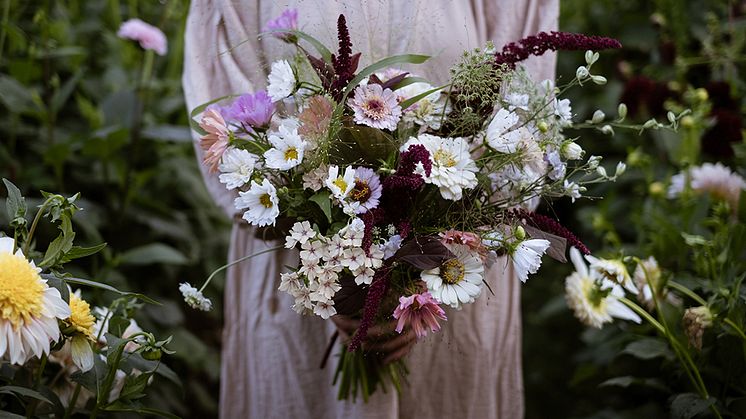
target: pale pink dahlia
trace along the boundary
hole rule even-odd
[[[426,336],[429,328],[431,332],[436,332],[440,330],[440,325],[437,319],[448,320],[444,311],[428,291],[421,294],[416,294],[406,297],[403,296],[399,298],[400,303],[393,313],[393,317],[398,320],[396,330],[400,334],[406,326],[412,327],[418,339],[419,338]]]
[[[120,27],[117,34],[120,38],[138,41],[142,49],[151,50],[162,56],[166,54],[167,50],[167,39],[164,33],[158,28],[139,19],[135,18],[125,21]]]
[[[354,96],[348,103],[354,112],[354,119],[355,123],[366,125],[375,128],[393,130],[395,129],[401,117],[402,110],[398,103],[397,96],[391,89],[384,89],[378,84],[363,86],[359,86],[355,89]]]
[[[219,111],[213,108],[205,111],[199,124],[207,133],[200,138],[200,146],[205,153],[203,159],[203,163],[208,166],[211,172],[216,172],[221,161],[222,156],[229,145],[230,132],[226,125],[226,123]]]
[[[668,192],[670,198],[678,196],[685,188],[685,182],[689,179],[691,188],[698,193],[709,193],[715,197],[727,201],[731,207],[735,212],[738,207],[741,191],[746,189],[746,181],[739,175],[717,161],[715,164],[707,163],[690,168],[688,174],[686,171],[678,174],[672,177],[670,186]]]

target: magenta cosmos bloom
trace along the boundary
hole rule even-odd
[[[161,56],[167,54],[167,39],[165,35],[160,29],[137,18],[128,20],[121,25],[117,33],[120,38],[138,41],[142,48],[148,50],[152,50]]]
[[[414,294],[408,297],[401,296],[399,300],[400,304],[395,310],[393,314],[394,318],[398,319],[396,330],[400,334],[406,326],[412,327],[418,339],[428,334],[428,329],[432,332],[436,332],[440,330],[440,325],[437,319],[448,320],[444,311],[428,291],[421,294]]]
[[[355,123],[366,125],[374,128],[381,129],[395,130],[398,123],[401,117],[402,110],[398,102],[397,95],[390,89],[383,89],[378,83],[365,86],[358,86],[355,90],[354,97],[348,101],[349,106],[353,109]]]
[[[245,94],[236,99],[233,103],[224,109],[226,119],[241,124],[245,127],[259,128],[266,127],[269,123],[275,108],[269,95],[264,91],[260,91],[253,94]]]
[[[372,169],[364,167],[357,167],[355,171],[355,185],[348,195],[356,214],[362,214],[378,206],[381,196],[382,188],[379,176]]]
[[[226,125],[225,121],[219,111],[214,108],[209,108],[203,115],[199,125],[202,129],[206,131],[206,134],[200,138],[200,146],[204,152],[203,163],[209,168],[210,172],[216,172],[220,163],[223,154],[229,145],[230,132]]]
[[[286,9],[280,16],[267,22],[265,29],[268,32],[273,32],[272,35],[287,42],[293,42],[294,38],[292,34],[288,32],[278,32],[276,31],[289,30],[297,30],[298,24],[298,13],[297,9]]]

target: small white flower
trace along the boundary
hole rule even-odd
[[[280,277],[281,281],[278,291],[286,292],[292,294],[300,289],[303,285],[297,272],[292,272],[288,273],[281,273]]]
[[[250,189],[246,192],[240,192],[234,203],[237,209],[249,209],[244,213],[243,218],[253,225],[260,226],[274,225],[279,212],[279,202],[275,187],[265,178],[260,185],[254,180]]]
[[[343,265],[353,271],[365,266],[366,254],[362,248],[358,247],[352,247],[354,248],[349,248],[344,251],[341,261]]]
[[[564,194],[571,198],[573,204],[575,200],[581,197],[581,187],[577,184],[566,179],[564,181]]]
[[[549,178],[556,181],[561,179],[565,177],[566,171],[566,164],[561,159],[560,152],[553,148],[551,150],[548,146],[545,156],[545,160],[551,166],[552,170],[550,170],[548,174]]]
[[[605,119],[605,116],[604,112],[600,110],[596,110],[592,116],[591,121],[593,124],[597,124],[601,122]]]
[[[291,229],[288,236],[286,236],[286,240],[285,247],[289,249],[295,247],[297,243],[304,244],[309,240],[316,238],[316,233],[311,226],[309,221],[304,221],[302,222],[296,222]]]
[[[291,95],[295,89],[296,81],[295,75],[291,66],[286,60],[278,60],[272,64],[270,73],[268,77],[268,85],[267,92],[274,103],[285,98]]]
[[[318,167],[314,169],[303,174],[302,178],[303,182],[303,188],[311,189],[312,191],[316,192],[322,189],[328,176],[329,171],[327,166],[322,164]]]
[[[555,109],[554,112],[559,119],[560,126],[564,127],[568,127],[572,125],[572,113],[571,104],[569,99],[563,99],[559,100],[555,99],[554,102]]]
[[[343,237],[343,244],[347,247],[358,247],[362,246],[362,242],[364,235],[365,225],[361,218],[354,218],[347,226],[340,230],[339,234]]]
[[[618,162],[617,166],[616,167],[615,175],[614,176],[615,178],[622,175],[626,170],[626,164],[623,162]]]
[[[366,284],[370,285],[372,282],[375,274],[375,270],[370,268],[366,268],[360,272],[356,274],[355,279],[355,283],[358,285]]]
[[[326,186],[330,189],[334,197],[343,202],[355,185],[355,170],[352,166],[348,166],[345,170],[343,175],[339,175],[339,166],[331,165],[328,170],[328,176],[325,182]]]
[[[633,276],[633,280],[640,292],[638,298],[648,307],[653,307],[654,303],[652,290],[650,286],[651,282],[655,286],[657,286],[661,278],[661,270],[656,260],[652,255],[649,258],[642,260],[636,266]]]
[[[296,128],[290,128],[286,125],[281,125],[277,132],[270,133],[268,139],[273,147],[264,153],[267,168],[283,170],[288,170],[298,165],[302,162],[307,144],[299,135]]]
[[[584,151],[580,145],[571,141],[568,141],[562,145],[561,149],[561,153],[564,158],[568,160],[577,160],[583,157]]]
[[[402,239],[400,235],[397,234],[392,236],[384,243],[380,245],[383,252],[383,260],[388,259],[393,256],[400,249],[401,245]]]
[[[230,190],[240,187],[249,182],[257,161],[257,157],[253,154],[245,150],[232,147],[229,147],[224,153],[220,164],[218,168],[221,173],[219,176],[219,182],[226,184],[226,188]]]
[[[519,279],[524,283],[527,281],[529,273],[534,274],[537,272],[541,264],[541,258],[551,244],[548,240],[540,239],[531,239],[520,242],[511,255],[511,259]]]
[[[309,240],[304,243],[301,246],[300,258],[304,265],[309,264],[314,264],[318,262],[324,255],[324,251],[325,245],[321,240]]]
[[[326,320],[330,317],[336,314],[337,312],[332,302],[318,302],[315,306],[313,310],[315,314]]]
[[[525,94],[515,93],[509,93],[505,96],[505,100],[508,104],[508,110],[512,112],[516,109],[527,111],[529,102],[529,95]]]
[[[202,292],[194,287],[187,283],[180,283],[179,289],[183,296],[184,300],[190,307],[204,311],[209,311],[212,307],[212,302],[202,294]]]

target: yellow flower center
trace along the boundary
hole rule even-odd
[[[297,160],[298,158],[298,152],[296,148],[294,147],[290,147],[285,151],[284,156],[284,157],[286,161],[293,160]]]
[[[438,149],[434,154],[433,158],[434,158],[435,162],[441,166],[448,167],[452,167],[456,165],[456,161],[452,153],[446,150],[442,149]]]
[[[353,200],[360,202],[365,202],[371,195],[371,191],[369,186],[367,182],[359,180],[357,180],[354,187],[351,191],[351,196]]]
[[[464,264],[460,261],[455,258],[447,261],[441,265],[440,270],[440,275],[444,282],[448,284],[456,284],[463,280],[465,273],[465,269]]]
[[[0,253],[0,318],[9,321],[17,329],[33,318],[41,315],[43,304],[44,285],[40,280],[38,272],[25,258],[8,253]]]
[[[67,321],[76,331],[83,334],[92,341],[96,338],[93,333],[93,327],[95,323],[95,318],[91,313],[89,304],[74,294],[70,294],[70,299],[69,303],[71,314]]]
[[[333,181],[333,184],[339,188],[342,192],[345,192],[347,189],[348,185],[346,181],[345,181],[343,177],[338,177],[337,179]]]
[[[273,206],[270,195],[268,194],[263,194],[259,199],[260,203],[266,208],[270,208]]]

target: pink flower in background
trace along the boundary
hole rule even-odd
[[[296,30],[298,25],[298,13],[297,9],[286,9],[280,16],[267,22],[265,29],[268,32],[273,32],[273,36],[288,42],[292,42],[293,38],[292,34],[285,32],[276,32],[273,31],[286,30]]]
[[[721,162],[713,163],[705,163],[700,166],[691,167],[688,172],[685,171],[673,176],[668,191],[669,198],[674,198],[684,191],[687,180],[690,186],[693,191],[701,193],[709,193],[717,198],[727,201],[735,213],[738,208],[741,191],[746,189],[746,182],[742,177],[725,166]]]
[[[117,34],[120,38],[138,41],[142,49],[151,50],[162,56],[166,54],[167,50],[167,39],[164,33],[158,28],[139,19],[135,18],[124,22],[120,27]]]
[[[271,99],[265,91],[260,91],[253,94],[245,94],[236,99],[231,105],[223,109],[226,119],[243,124],[248,129],[247,125],[255,128],[264,127],[268,125],[275,109]]]
[[[445,244],[459,244],[468,246],[473,251],[479,252],[481,254],[487,250],[482,245],[482,241],[478,235],[470,232],[465,232],[454,230],[449,230],[441,233],[440,232],[441,242]]]
[[[208,166],[211,172],[216,172],[220,163],[223,154],[229,145],[230,132],[226,125],[225,121],[219,111],[214,108],[208,108],[198,125],[208,133],[200,138],[200,146],[205,152],[203,163]]]
[[[429,328],[431,332],[436,332],[440,330],[440,325],[437,319],[448,320],[444,311],[428,291],[421,294],[414,294],[408,297],[400,296],[399,303],[392,316],[398,320],[396,331],[400,334],[406,326],[412,327],[418,339],[419,338],[426,336]]]
[[[390,89],[383,89],[378,83],[366,86],[358,86],[354,92],[354,98],[350,99],[348,103],[354,112],[354,122],[379,129],[395,130],[398,123],[401,117],[402,110],[398,103],[397,95]]]

